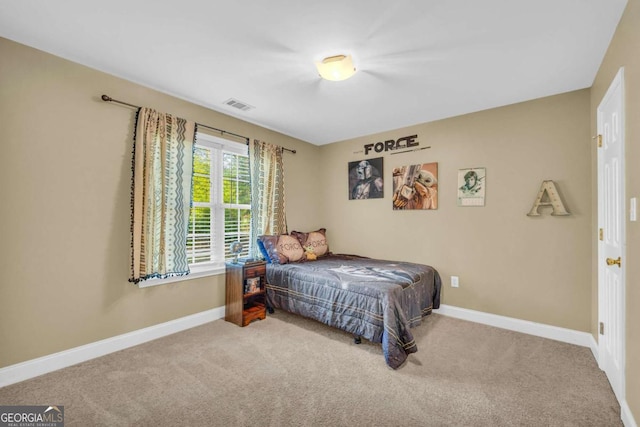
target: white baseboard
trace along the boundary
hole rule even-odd
[[[592,352],[597,353],[597,346],[592,335],[588,333],[549,325],[492,314],[448,305],[442,304],[439,309],[434,310],[435,313],[496,327],[524,333],[532,335],[564,342],[590,348]]]
[[[591,335],[591,339],[590,346],[591,351],[599,367],[599,349],[598,344],[593,336],[594,335]]]
[[[42,357],[13,365],[0,369],[0,387],[6,386],[83,362],[172,334],[204,324],[224,317],[225,307],[223,306],[170,321],[131,332]]]
[[[628,405],[626,401],[626,400],[622,402],[621,407],[621,418],[625,427],[638,427],[638,426]]]

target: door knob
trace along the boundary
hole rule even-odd
[[[618,265],[618,267],[621,267],[621,257],[616,258],[618,259],[607,258],[606,261],[607,265],[611,266],[612,265]]]

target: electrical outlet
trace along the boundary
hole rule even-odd
[[[451,276],[451,287],[455,287],[455,288],[459,287],[459,277],[457,276]]]

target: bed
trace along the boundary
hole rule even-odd
[[[376,343],[381,343],[386,363],[395,370],[402,365],[410,354],[418,350],[409,328],[419,325],[424,317],[440,306],[441,280],[438,272],[431,266],[406,262],[387,261],[352,255],[332,254],[328,251],[313,261],[302,259],[297,262],[273,262],[269,258],[266,270],[266,297],[269,310],[280,309],[314,319]]]

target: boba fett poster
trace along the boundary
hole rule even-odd
[[[460,169],[458,172],[458,197],[457,195],[458,206],[485,206],[485,200],[486,174],[486,168],[471,168],[467,169]]]
[[[437,209],[438,203],[438,164],[434,162],[421,164],[411,165],[394,168],[392,173],[393,181],[393,210],[432,210]]]
[[[351,162],[348,165],[349,173],[349,200],[383,198],[383,157],[378,158]]]

